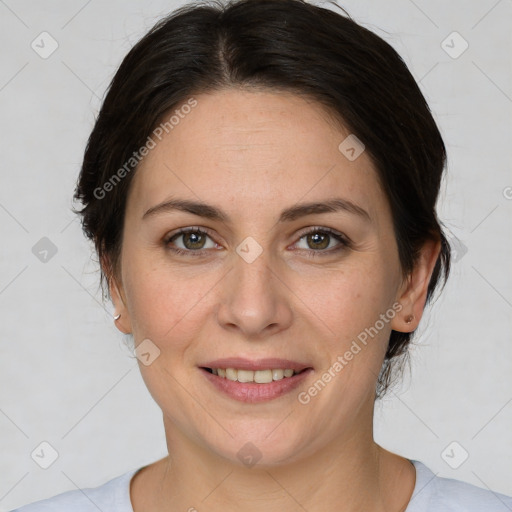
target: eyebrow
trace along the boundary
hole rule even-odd
[[[281,212],[278,222],[289,222],[308,215],[344,211],[351,213],[360,217],[367,221],[371,221],[371,217],[365,209],[346,199],[340,198],[334,198],[320,202],[312,202],[295,205],[286,209]],[[154,206],[147,210],[143,216],[143,220],[153,216],[178,210],[209,219],[226,223],[230,223],[230,218],[226,213],[216,207],[200,202],[182,199],[171,199]]]

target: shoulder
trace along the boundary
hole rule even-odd
[[[438,477],[420,461],[411,461],[416,469],[416,484],[413,494],[406,512],[430,512],[434,511],[453,512],[510,512],[512,508],[512,497],[508,496],[475,486],[468,483],[453,479]]]
[[[112,479],[97,487],[78,489],[65,492],[50,498],[38,501],[21,507],[10,512],[98,512],[98,510],[107,510],[110,512],[133,512],[130,499],[130,482],[132,477],[140,468],[125,473]]]

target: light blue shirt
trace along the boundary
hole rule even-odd
[[[412,460],[416,470],[416,481],[414,490],[406,512],[512,512],[512,498],[459,481],[435,476],[433,472],[420,462]],[[130,480],[140,468],[137,468],[112,479],[98,487],[69,491],[50,498],[27,505],[17,509],[11,512],[97,512],[101,510],[108,512],[134,512],[130,500]]]

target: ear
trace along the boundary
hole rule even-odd
[[[393,330],[401,332],[413,332],[418,326],[422,316],[426,301],[428,288],[433,271],[441,249],[441,244],[439,240],[427,240],[421,248],[420,253],[412,271],[407,277],[401,287],[396,300],[403,306],[400,314],[395,316],[391,322],[391,326]]]
[[[123,288],[122,284],[118,284],[118,280],[108,258],[104,257],[101,264],[104,273],[107,279],[110,296],[115,309],[114,316],[121,315],[118,319],[114,321],[117,328],[125,334],[131,334],[132,330],[130,316],[127,307]]]

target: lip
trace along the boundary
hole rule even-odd
[[[255,403],[273,400],[286,394],[291,392],[301,384],[314,369],[310,367],[306,367],[301,373],[265,384],[252,382],[246,383],[241,383],[237,381],[231,381],[226,378],[220,377],[209,372],[202,366],[200,370],[207,380],[219,391],[233,399],[241,402],[250,403]],[[253,369],[251,368],[242,368],[239,366],[240,369]],[[256,364],[252,361],[253,366],[260,364]],[[262,369],[268,369],[269,365]],[[224,368],[221,364],[220,368]]]
[[[305,369],[312,368],[310,365],[291,360],[275,358],[268,358],[253,360],[237,357],[232,357],[228,358],[223,358],[197,365],[200,367],[213,369],[222,368],[224,369],[229,368],[258,371],[256,370],[277,369],[291,369],[297,372],[300,372]]]

